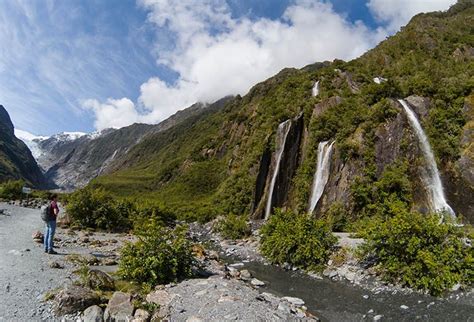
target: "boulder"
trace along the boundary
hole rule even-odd
[[[265,283],[255,278],[253,278],[250,283],[254,286],[258,287],[265,286]]]
[[[305,303],[302,299],[294,297],[283,297],[282,300],[289,302],[289,303],[298,307],[300,307],[304,305]]]
[[[107,307],[104,314],[104,318],[106,322],[123,321],[127,321],[132,320],[133,316],[134,307],[131,301],[131,295],[127,293],[119,292],[115,292],[112,296],[108,303]]]
[[[85,322],[103,322],[103,309],[96,305],[88,307],[85,311],[84,311],[82,319]]]
[[[106,291],[110,291],[115,289],[115,282],[113,278],[108,274],[102,271],[93,269],[88,272],[88,276],[87,283],[89,287],[93,289],[97,289]]]
[[[243,280],[247,281],[251,280],[252,276],[250,272],[247,270],[245,269],[240,271],[240,278]]]
[[[147,302],[152,303],[159,305],[159,312],[157,312],[154,316],[158,318],[163,318],[167,316],[169,312],[169,306],[174,297],[175,296],[170,294],[165,290],[157,290],[147,295],[146,300]]]
[[[141,309],[137,309],[134,315],[132,322],[146,322],[150,320],[150,314],[148,311]]]
[[[57,315],[62,315],[74,313],[81,311],[85,309],[90,306],[100,303],[100,299],[98,295],[90,289],[79,286],[74,285],[70,285],[56,294],[53,301],[54,301],[53,308]]]

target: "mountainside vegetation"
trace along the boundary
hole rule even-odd
[[[359,58],[349,62],[338,60],[311,65],[301,69],[285,69],[275,76],[253,87],[248,94],[207,108],[205,112],[191,117],[165,131],[151,135],[132,148],[126,155],[113,161],[109,173],[92,181],[91,186],[100,187],[120,197],[138,197],[152,201],[175,212],[180,218],[206,221],[219,215],[232,214],[262,218],[271,174],[274,167],[275,136],[279,123],[292,119],[292,129],[288,135],[287,147],[292,147],[292,157],[282,156],[287,165],[277,180],[274,208],[285,207],[299,213],[306,212],[317,160],[317,148],[320,141],[335,140],[335,149],[328,183],[314,213],[318,217],[331,217],[339,230],[346,230],[354,222],[366,217],[389,218],[402,211],[430,212],[426,191],[420,178],[424,162],[417,140],[397,99],[406,98],[417,114],[428,136],[444,181],[448,202],[467,221],[474,221],[474,179],[472,175],[474,150],[472,142],[474,69],[474,8],[471,1],[461,1],[448,11],[416,15],[402,30]],[[320,85],[319,96],[311,96],[315,81]],[[375,77],[382,78],[380,82],[374,82]]]
[[[47,184],[46,180],[27,146],[22,141],[15,137],[13,124],[8,113],[4,107],[0,104],[0,183],[22,180],[24,183],[36,188],[45,188]]]

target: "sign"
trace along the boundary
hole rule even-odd
[[[30,194],[32,191],[32,189],[27,187],[23,187],[22,190],[23,193],[26,194]]]

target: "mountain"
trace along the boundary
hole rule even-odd
[[[15,136],[14,127],[9,115],[5,108],[0,104],[0,183],[9,180],[23,180],[28,184],[40,189],[47,185],[46,180],[27,146],[19,139]]]
[[[92,181],[91,186],[104,188],[118,196],[153,200],[174,210],[184,218],[204,220],[225,213],[244,214],[263,219],[278,207],[291,208],[299,212],[311,211],[317,216],[330,217],[342,231],[353,222],[368,216],[389,216],[401,211],[419,211],[423,213],[445,210],[448,217],[452,211],[467,221],[474,222],[474,92],[474,37],[474,6],[472,1],[460,1],[448,11],[416,15],[402,30],[362,56],[349,62],[339,60],[311,65],[301,69],[285,69],[275,76],[253,87],[247,95],[235,97],[221,106],[215,106],[164,131],[148,135],[126,153],[114,159],[103,175]]]
[[[160,132],[174,126],[189,117],[199,113],[206,108],[204,104],[198,103],[173,115],[157,125],[135,124],[119,129],[109,129],[89,134],[78,132],[66,132],[47,137],[36,137],[20,131],[22,138],[33,152],[47,179],[55,184],[60,190],[71,191],[84,186],[92,179],[107,171],[112,161],[126,154],[128,150],[139,142],[147,135]]]

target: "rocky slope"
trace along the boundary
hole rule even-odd
[[[139,196],[162,203],[185,217],[203,219],[224,213],[246,214],[261,219],[267,210],[282,207],[302,212],[307,210],[316,169],[318,144],[325,141],[334,142],[329,165],[329,178],[314,212],[316,216],[332,216],[341,230],[349,223],[366,216],[389,216],[400,210],[434,212],[432,190],[423,178],[430,167],[417,136],[399,100],[404,97],[426,133],[438,168],[448,204],[468,221],[474,221],[474,200],[472,134],[473,78],[474,42],[471,35],[474,22],[474,6],[472,1],[461,1],[448,11],[418,15],[401,31],[361,57],[350,62],[336,61],[312,65],[300,70],[286,69],[270,79],[254,87],[246,96],[234,98],[222,108],[209,110],[161,133],[152,134],[113,162],[106,174],[93,181],[93,186],[101,186],[120,196]],[[320,91],[312,91],[316,81]],[[289,125],[282,133],[283,124]]]
[[[46,181],[41,171],[27,146],[15,136],[13,124],[8,113],[4,107],[0,104],[0,183],[9,180],[16,180],[20,179],[35,187],[41,188],[47,185]]]

